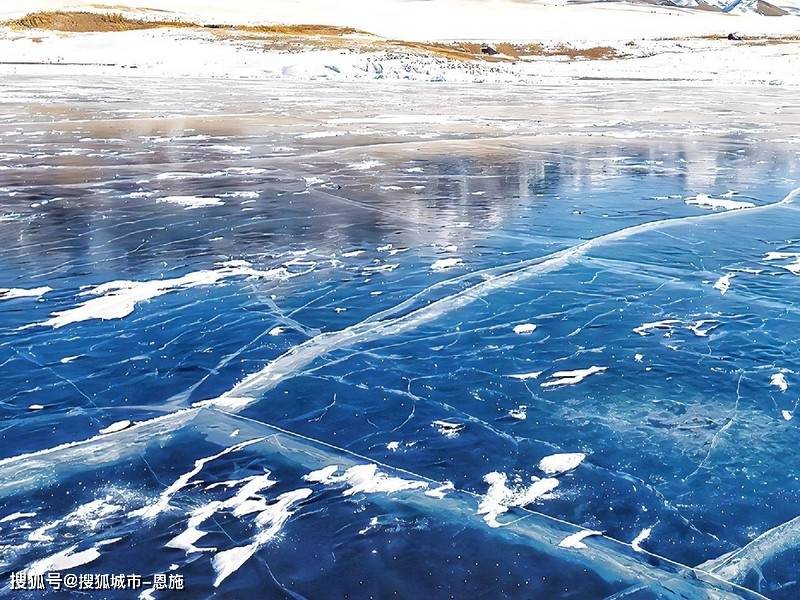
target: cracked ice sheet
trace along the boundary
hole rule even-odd
[[[347,452],[252,421],[206,409],[169,417],[117,433],[113,444],[105,437],[42,454],[0,463],[3,485],[0,502],[24,499],[24,505],[39,503],[44,495],[59,497],[77,476],[88,485],[59,506],[68,514],[48,524],[52,539],[21,540],[20,531],[2,532],[8,568],[69,569],[88,564],[100,570],[121,562],[141,574],[171,572],[191,574],[192,590],[203,593],[258,583],[263,593],[279,593],[303,571],[308,575],[291,589],[306,596],[324,588],[337,594],[354,591],[357,583],[341,576],[343,567],[354,573],[363,568],[363,553],[343,552],[335,559],[316,560],[312,577],[305,570],[305,544],[313,544],[325,558],[332,549],[363,543],[375,567],[395,577],[405,573],[397,561],[420,560],[432,567],[455,550],[479,563],[476,573],[481,577],[507,572],[515,562],[505,551],[512,548],[529,564],[526,573],[511,576],[509,586],[530,578],[532,567],[554,581],[536,589],[554,592],[564,585],[578,593],[612,593],[642,583],[657,593],[677,588],[688,594],[712,590],[709,585],[680,574],[677,566],[655,557],[645,564],[628,545],[602,537],[592,544],[592,549],[552,570],[562,551],[559,541],[580,532],[580,528],[514,506],[535,500],[531,493],[489,494],[506,505],[500,529],[487,526],[481,515],[481,497],[373,462]],[[268,557],[273,577],[261,579],[257,555]],[[454,595],[469,589],[470,580],[446,584]],[[713,586],[720,598],[733,598],[731,586]],[[203,549],[182,542],[191,538],[180,532],[193,532],[194,542],[203,539]],[[156,505],[164,509],[145,516],[140,509]],[[455,541],[447,533],[456,525],[462,532]],[[11,471],[26,475],[16,482],[5,476]],[[422,589],[435,589],[441,582],[422,582]],[[427,549],[424,559],[415,549],[422,543]],[[442,492],[434,495],[424,493],[429,485]],[[230,444],[232,431],[244,441]],[[106,497],[92,499],[104,485]],[[38,515],[32,515],[33,525],[41,527]],[[329,466],[340,465],[339,476]],[[174,482],[166,492],[162,482]],[[347,493],[353,483],[361,489]],[[365,487],[367,470],[372,482]],[[51,464],[58,464],[53,478]],[[131,550],[146,547],[147,553]]]
[[[448,478],[482,495],[486,472],[517,473],[528,483],[544,456],[585,451],[586,464],[559,477],[561,493],[537,508],[628,541],[656,522],[646,547],[692,564],[720,555],[796,512],[784,474],[795,470],[793,455],[778,451],[797,442],[790,398],[769,385],[771,374],[792,363],[795,278],[785,267],[794,259],[762,260],[770,252],[792,253],[793,212],[740,210],[718,222],[712,210],[685,205],[681,198],[739,190],[741,199],[761,206],[782,196],[798,173],[794,153],[768,140],[778,132],[760,116],[763,99],[744,92],[730,123],[721,122],[713,101],[686,90],[698,108],[693,122],[659,113],[652,126],[636,120],[598,128],[579,114],[591,105],[610,123],[630,109],[618,90],[575,88],[565,108],[564,90],[529,93],[466,90],[482,115],[397,124],[377,119],[397,97],[384,89],[333,87],[341,96],[303,86],[305,104],[286,112],[297,89],[275,84],[276,102],[264,107],[257,84],[228,82],[185,93],[188,111],[268,111],[284,127],[265,127],[265,116],[148,120],[153,134],[117,141],[104,132],[116,118],[151,117],[118,87],[108,107],[87,101],[100,123],[60,122],[3,129],[14,146],[40,145],[2,178],[13,219],[3,221],[4,288],[53,287],[40,301],[20,299],[3,304],[2,379],[7,386],[4,456],[91,435],[113,422],[142,420],[232,390],[237,382],[320,332],[341,331],[424,291],[394,315],[444,299],[490,275],[550,253],[596,236],[655,219],[699,215],[713,219],[615,241],[536,281],[518,282],[403,333],[394,332],[319,356],[253,405],[247,413],[388,461],[440,481]],[[148,282],[198,272],[229,258],[262,266],[315,261],[314,276],[282,282],[247,280],[175,290],[138,305],[121,320],[92,319],[63,329],[11,330],[75,307],[81,286],[113,281]],[[314,117],[343,110],[366,124],[347,123],[348,135],[298,140],[298,133],[314,131]],[[552,373],[593,365],[610,367],[574,385],[539,392]],[[188,194],[224,198],[224,204],[189,210],[157,199]],[[632,333],[638,325],[673,318],[683,323],[668,337]],[[774,489],[788,489],[789,497],[773,515],[760,509]],[[427,525],[393,513],[384,526],[413,532]],[[719,509],[741,488],[747,502],[735,519]],[[443,108],[417,92],[413,108],[435,116]],[[714,138],[733,126],[743,138],[736,149]],[[712,285],[728,271],[738,273],[724,298]],[[265,502],[306,485],[288,478]],[[742,401],[733,419],[737,370],[744,370]],[[766,486],[756,486],[742,474],[760,464]],[[434,272],[430,265],[457,256],[464,265]],[[64,101],[73,88],[52,85],[52,103]],[[185,527],[184,511],[174,529],[152,546],[160,547]],[[211,147],[249,146],[252,159]],[[644,103],[650,92],[620,84]],[[226,107],[218,86],[242,103]],[[537,324],[536,331],[516,335],[515,325]],[[450,424],[459,435],[443,436],[437,422]],[[177,165],[154,164],[168,150]],[[724,480],[718,500],[704,491]],[[360,94],[386,106],[359,105]],[[532,101],[543,123],[529,121]],[[48,500],[26,512],[53,510]],[[166,98],[155,99],[154,110],[171,106]],[[526,405],[525,421],[509,415]],[[539,379],[506,377],[541,372]],[[485,131],[512,138],[487,140]],[[779,165],[780,177],[762,165]],[[54,183],[31,186],[32,177]],[[647,140],[624,140],[627,132]]]

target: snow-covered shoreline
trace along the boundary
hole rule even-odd
[[[341,48],[265,49],[261,42],[242,39],[220,39],[205,30],[163,29],[115,32],[65,34],[58,32],[36,31],[14,32],[0,28],[0,56],[7,57],[0,64],[0,76],[61,73],[165,77],[186,77],[330,80],[412,80],[469,83],[550,83],[581,79],[621,79],[683,81],[724,85],[800,85],[800,42],[747,44],[725,40],[682,40],[644,41],[620,49],[620,56],[607,59],[572,59],[562,56],[545,56],[493,62],[478,59],[466,61],[414,50]]]
[[[734,13],[623,2],[567,4],[543,0],[433,0],[424,3],[405,0],[380,0],[366,4],[361,0],[340,0],[324,3],[307,0],[279,0],[268,4],[247,0],[229,6],[217,1],[162,0],[158,2],[132,0],[124,5],[106,6],[79,1],[67,4],[53,0],[8,0],[0,10],[0,76],[52,73],[140,76],[328,80],[412,80],[442,82],[539,84],[585,79],[683,81],[724,85],[800,85],[800,12],[772,18],[752,12],[753,0],[745,0]],[[6,20],[22,17],[38,9],[116,14],[148,24],[148,28],[109,31],[89,28],[77,31],[10,26]],[[242,23],[294,25],[304,23],[353,28],[323,35],[301,28],[288,32],[242,29]],[[794,11],[794,0],[780,0],[781,9]],[[181,26],[164,26],[173,20]]]

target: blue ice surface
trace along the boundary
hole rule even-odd
[[[232,158],[214,145],[243,145],[236,134],[174,140],[143,139],[139,131],[114,131],[121,142],[99,139],[80,127],[56,135],[44,129],[33,150],[20,133],[3,137],[3,152],[24,152],[4,159],[0,260],[0,288],[53,288],[41,297],[0,300],[0,456],[4,457],[0,515],[34,511],[36,516],[0,524],[0,567],[6,574],[75,544],[81,549],[115,538],[83,572],[165,572],[174,564],[195,597],[483,597],[600,598],[623,592],[629,597],[757,597],[749,592],[689,569],[747,545],[755,536],[800,515],[796,422],[796,363],[800,278],[785,268],[792,260],[764,260],[768,252],[800,252],[797,205],[678,223],[600,245],[574,260],[536,275],[530,264],[595,237],[653,221],[715,214],[683,201],[701,193],[764,205],[782,200],[798,179],[797,161],[775,149],[765,160],[747,139],[704,139],[688,158],[668,142],[521,142],[491,154],[467,143],[410,155],[401,151],[365,169],[369,149],[291,159],[272,156],[275,139],[247,137],[248,156]],[[187,554],[164,545],[184,528],[189,514],[227,491],[207,485],[269,471],[278,484],[261,493],[268,502],[299,487],[313,489],[274,537],[216,589],[210,551]],[[238,416],[202,408],[174,427],[146,426],[37,457],[19,456],[88,438],[115,421],[143,422],[218,397],[297,346],[321,347],[318,341],[388,310],[387,326],[434,304],[435,317],[397,332],[387,330],[325,349],[246,404]],[[56,328],[41,323],[92,298],[91,288],[112,281],[150,282],[215,269],[229,260],[246,260],[257,270],[284,269],[293,276],[276,279],[233,276],[206,286],[179,287],[138,303],[125,318],[84,320]],[[522,523],[491,528],[477,512],[487,473],[500,472],[523,488],[538,476],[541,457],[562,452],[587,454],[579,468],[559,476],[556,492],[529,505]],[[458,490],[441,502],[416,491],[345,496],[342,487],[305,484],[302,476],[327,464],[352,465],[373,461],[399,476],[429,483],[451,481]],[[773,551],[734,581],[772,598],[796,598],[797,550],[792,546]],[[246,439],[268,440],[213,461],[171,499],[172,508],[151,521],[131,517],[201,459]],[[251,543],[259,527],[224,511],[206,524],[201,546],[222,550]],[[605,532],[585,552],[557,547],[577,526]],[[543,388],[554,372],[605,367],[576,385]],[[489,278],[522,270],[532,274],[455,305]],[[76,509],[98,500],[118,508],[85,522],[74,519]],[[219,197],[222,204],[190,209],[164,199],[173,196]],[[652,530],[641,554],[626,545],[647,527]],[[665,319],[674,326],[638,334],[634,328]],[[734,274],[726,294],[713,285],[726,274]],[[791,384],[785,393],[770,381],[778,372]],[[448,257],[462,262],[441,271],[430,267]],[[536,332],[520,336],[514,326],[535,323]],[[455,435],[444,435],[440,421],[461,426]],[[44,526],[53,540],[29,539]],[[78,159],[63,158],[57,151],[77,148]],[[509,376],[540,371],[539,377],[522,381]],[[740,172],[754,173],[742,188]],[[510,415],[524,406],[525,420]]]

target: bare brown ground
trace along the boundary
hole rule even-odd
[[[561,45],[549,48],[539,44],[522,44],[500,43],[492,46],[500,55],[494,56],[482,52],[484,45],[476,43],[429,43],[386,40],[356,29],[312,24],[290,25],[204,25],[187,21],[129,18],[120,14],[54,11],[32,13],[19,19],[8,21],[2,24],[15,29],[31,29],[64,32],[110,32],[162,28],[191,28],[211,30],[220,38],[263,43],[267,50],[300,51],[307,48],[330,49],[345,49],[364,52],[385,50],[404,51],[464,61],[506,62],[535,57],[565,57],[569,59],[583,59],[598,60],[615,58],[619,54],[612,48],[603,46],[584,48]],[[121,5],[97,5],[98,7],[123,10]]]
[[[89,12],[59,12],[41,12],[29,14],[19,19],[8,21],[4,25],[18,29],[33,29],[68,32],[103,32],[137,30],[161,27],[191,27],[195,25],[178,21],[149,21],[128,18],[118,14],[93,13]]]

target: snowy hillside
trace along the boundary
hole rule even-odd
[[[720,13],[719,7],[727,6],[737,0],[655,0],[624,2],[569,3],[562,0],[431,0],[424,2],[409,0],[341,0],[322,2],[318,0],[238,0],[234,2],[219,0],[128,0],[120,4],[100,4],[86,0],[5,0],[0,5],[0,18],[12,18],[36,11],[51,10],[81,10],[119,12],[139,18],[175,18],[214,24],[253,24],[257,23],[318,24],[355,28],[388,38],[419,41],[446,40],[564,41],[589,40],[652,39],[720,34],[732,31],[752,35],[797,34],[800,30],[800,21],[793,16],[786,18],[766,18],[754,11],[764,0],[743,0],[727,14]],[[775,0],[775,4],[784,10],[797,12],[800,0]],[[676,7],[680,2],[696,8]]]

